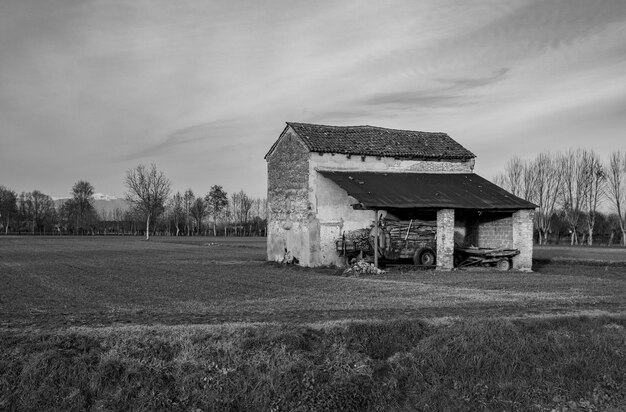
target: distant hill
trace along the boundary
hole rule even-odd
[[[129,206],[127,202],[123,199],[116,198],[112,196],[99,193],[95,193],[94,196],[94,200],[93,204],[96,211],[100,217],[108,218],[111,213],[117,209],[124,211],[128,210]],[[54,199],[55,207],[58,209],[69,198]]]

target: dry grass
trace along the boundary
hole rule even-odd
[[[626,406],[626,317],[577,318],[562,317],[557,319],[530,320],[457,320],[441,323],[410,321],[372,322],[350,322],[316,327],[282,324],[82,328],[65,331],[41,333],[0,333],[0,410],[196,410],[213,411],[264,410],[286,411],[357,410],[623,410]]]
[[[626,274],[622,267],[570,265],[541,260],[533,273],[478,271],[439,272],[392,270],[387,274],[358,278],[343,278],[332,268],[308,269],[264,263],[265,239],[156,238],[149,242],[133,238],[0,238],[0,410],[508,410],[624,410],[626,406]]]

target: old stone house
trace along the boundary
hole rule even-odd
[[[499,247],[519,249],[521,253],[513,258],[513,268],[530,270],[532,262],[532,238],[534,205],[509,193],[474,173],[475,155],[444,133],[435,133],[399,130],[368,126],[343,127],[295,123],[288,123],[265,157],[268,165],[268,233],[267,248],[268,260],[277,261],[283,259],[286,249],[302,266],[341,265],[346,261],[337,253],[335,242],[343,233],[372,225],[379,213],[388,213],[405,218],[436,218],[437,268],[447,270],[453,268],[453,251],[455,242],[484,247]]]

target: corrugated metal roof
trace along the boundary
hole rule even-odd
[[[437,209],[444,208],[486,210],[502,210],[533,209],[537,206],[514,195],[474,173],[395,173],[318,171],[324,176],[332,180],[360,202],[364,207],[385,209],[398,208],[422,208]]]
[[[335,126],[288,122],[286,130],[290,126],[306,145],[309,150],[313,152],[403,158],[440,159],[457,159],[466,160],[475,158],[475,155],[445,133],[439,132],[427,132],[392,129],[372,126]],[[269,150],[268,155],[273,151],[276,144]]]

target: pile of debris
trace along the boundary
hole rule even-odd
[[[376,267],[371,263],[369,263],[362,259],[360,259],[352,263],[350,267],[343,271],[343,276],[357,276],[370,275],[383,274],[386,272]]]
[[[282,264],[297,264],[299,263],[299,259],[292,255],[292,253],[285,248],[284,250],[285,252],[281,261]]]

